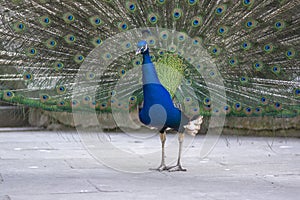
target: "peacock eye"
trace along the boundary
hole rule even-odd
[[[281,27],[281,22],[277,22],[276,25],[276,27]]]
[[[98,24],[100,24],[101,20],[97,18],[96,20],[95,18],[95,23]]]
[[[147,46],[143,46],[141,49],[141,52],[145,52],[147,50]]]
[[[129,8],[131,9],[129,10],[134,10],[135,9],[135,5],[133,4],[132,5],[131,4]]]

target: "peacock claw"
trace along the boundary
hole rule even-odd
[[[161,173],[161,171],[170,170],[168,169],[170,168],[165,165],[161,165],[157,168],[150,168],[150,170],[160,171]]]
[[[181,167],[183,166],[179,165],[174,166],[170,167],[168,169],[169,172],[182,171],[186,171],[188,170]]]

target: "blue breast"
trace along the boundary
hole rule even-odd
[[[139,114],[139,119],[140,117],[141,122],[147,125],[159,128],[168,127],[172,128],[178,131],[180,126],[181,118],[181,111],[174,106],[173,102],[169,93],[165,88],[160,82],[157,75],[154,65],[151,61],[151,59],[148,51],[143,54],[143,63],[142,67],[143,77],[143,88],[144,102],[143,107]]]

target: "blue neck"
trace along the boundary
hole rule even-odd
[[[148,49],[147,51],[143,53],[143,62],[142,66],[143,80],[143,84],[150,84],[152,83],[157,84],[161,84],[158,78],[157,73],[155,69],[155,67],[151,60],[150,54]]]

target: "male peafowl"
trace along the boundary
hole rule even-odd
[[[260,117],[264,116],[285,117],[294,117],[300,114],[300,64],[299,60],[300,32],[300,2],[295,0],[150,0],[144,1],[136,0],[0,0],[0,100],[56,112],[73,112],[77,110],[100,114],[114,112],[128,112],[136,114],[137,108],[141,106],[140,119],[143,123],[160,128],[162,141],[165,142],[164,128],[170,127],[182,133],[188,120],[195,120],[194,116],[213,116]],[[143,58],[135,53],[137,41],[147,40],[147,47],[140,42],[139,47],[144,47]],[[157,75],[146,67],[152,63],[156,66]],[[189,124],[186,129],[194,129],[193,124]],[[180,117],[182,123],[177,125]],[[148,47],[151,51],[148,57]],[[143,70],[143,76],[138,72]],[[156,95],[162,96],[157,100]],[[150,91],[155,88],[155,92]]]
[[[187,170],[182,168],[180,160],[181,157],[182,145],[184,134],[184,129],[186,128],[188,133],[194,135],[200,130],[200,126],[202,122],[202,115],[193,120],[189,121],[189,119],[184,115],[181,112],[178,108],[174,107],[171,97],[169,93],[160,82],[157,75],[155,68],[153,64],[149,53],[149,49],[146,41],[140,41],[138,44],[137,54],[143,54],[142,70],[143,74],[143,89],[144,103],[142,108],[139,114],[140,119],[144,124],[152,126],[160,129],[162,146],[162,160],[161,164],[158,169],[159,171],[164,170],[181,171],[185,171]],[[178,158],[177,165],[173,167],[167,167],[165,163],[165,157],[164,148],[166,139],[166,135],[165,130],[168,128],[172,128],[179,132],[179,153]]]

